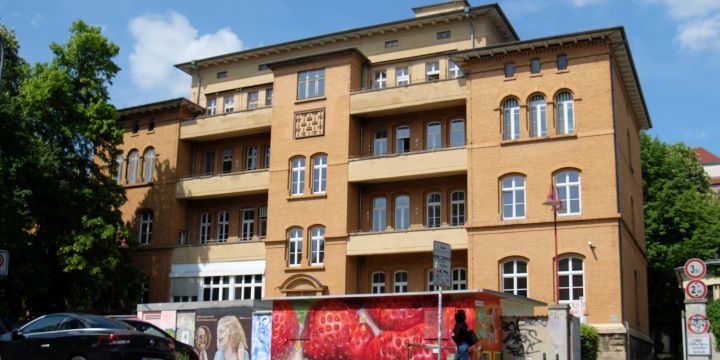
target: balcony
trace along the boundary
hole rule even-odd
[[[205,199],[264,193],[268,192],[269,182],[269,170],[263,169],[254,171],[217,175],[213,175],[180,179],[176,185],[176,193],[175,197],[178,199]]]
[[[352,256],[408,253],[425,252],[432,252],[433,248],[433,241],[438,240],[451,244],[452,250],[467,249],[468,245],[468,237],[466,229],[462,227],[449,227],[445,228],[423,228],[414,230],[400,231],[357,233],[350,235],[347,247],[347,255]]]
[[[259,133],[268,132],[270,128],[272,120],[272,107],[241,111],[231,113],[200,117],[194,119],[183,121],[180,128],[180,140],[199,140],[203,141],[228,138]]]
[[[229,261],[258,260],[265,260],[265,245],[263,241],[256,240],[250,241],[237,241],[237,239],[230,239],[230,241],[222,243],[199,244],[184,246],[179,246],[173,249],[172,258],[172,263],[203,263]]]
[[[467,172],[467,151],[465,147],[455,147],[427,151],[388,155],[376,157],[350,159],[348,173],[348,182],[367,183],[406,180],[464,174]]]
[[[401,113],[423,111],[466,104],[466,87],[464,78],[457,78],[437,81],[427,82],[398,87],[363,91],[352,93],[350,99],[350,115],[379,116]]]

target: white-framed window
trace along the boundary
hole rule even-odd
[[[313,159],[313,180],[312,193],[326,193],[327,173],[327,155],[322,155],[316,155]]]
[[[204,175],[213,175],[214,173],[215,161],[215,151],[209,151],[205,153],[204,160]]]
[[[196,295],[173,295],[173,301],[171,302],[177,303],[190,302],[194,302],[198,301],[198,296]]]
[[[310,229],[311,243],[311,265],[321,265],[324,263],[325,243],[324,235],[325,233],[325,227],[321,226],[315,226]]]
[[[531,74],[539,74],[541,70],[541,63],[540,59],[535,58],[531,60],[530,70],[531,68]]]
[[[315,69],[317,70],[304,71],[298,73],[298,79],[297,96],[298,100],[309,98],[320,97],[324,96],[325,69]]]
[[[258,163],[257,159],[258,155],[258,150],[257,146],[249,146],[246,150],[246,170],[250,171],[251,170],[256,170],[257,168]]]
[[[449,59],[448,64],[448,77],[451,78],[458,78],[464,76],[464,74],[462,70],[458,64],[454,61]]]
[[[266,144],[265,148],[264,166],[265,169],[268,169],[270,164],[270,153],[271,155],[270,148],[270,144]]]
[[[223,103],[224,107],[224,113],[232,113],[234,110],[234,95],[229,95],[224,97]]]
[[[394,230],[401,230],[408,229],[410,225],[410,200],[409,196],[405,195],[400,195],[395,197],[395,215]]]
[[[440,69],[438,60],[433,62],[428,62],[425,67],[426,69],[426,81],[428,81],[439,80],[440,74]]]
[[[410,128],[407,126],[401,126],[396,129],[396,153],[400,154],[402,153],[406,153],[410,151]]]
[[[521,219],[525,217],[525,180],[524,176],[517,175],[513,176],[504,177],[501,182],[502,190],[502,207],[503,211],[502,215],[504,220],[515,219]]]
[[[409,67],[398,67],[395,69],[396,81],[396,86],[402,86],[409,85],[410,83]]]
[[[408,272],[403,270],[394,272],[393,293],[404,293],[408,292]]]
[[[387,199],[384,197],[377,197],[373,199],[373,217],[372,230],[377,232],[380,231],[385,231],[387,227]]]
[[[152,234],[153,216],[152,210],[147,209],[140,212],[139,242],[143,245],[146,245],[151,243]]]
[[[122,154],[118,154],[115,158],[115,162],[116,166],[115,171],[116,171],[115,175],[116,181],[117,184],[121,184],[122,180],[123,167],[123,163],[124,159]]]
[[[380,294],[385,293],[386,286],[385,277],[385,272],[373,272],[371,276],[371,293],[376,294]]]
[[[429,270],[427,273],[427,287],[426,285],[427,291],[437,291],[437,287],[434,284],[434,272],[433,270]]]
[[[451,209],[450,224],[452,226],[461,226],[465,224],[466,209],[465,206],[465,191],[455,191],[450,194]]]
[[[454,268],[452,271],[452,290],[463,290],[467,289],[467,272],[465,268]]]
[[[432,122],[427,124],[426,129],[427,134],[426,145],[427,150],[432,150],[436,149],[441,148],[442,144],[441,138],[441,131],[442,125],[438,122]]]
[[[267,208],[268,207],[264,206],[258,209],[258,236],[261,237],[266,237],[267,235]]]
[[[230,293],[231,287],[230,280],[231,276],[213,276],[209,277],[204,277],[202,286],[203,292],[203,297],[201,301],[217,301],[230,300]]]
[[[302,235],[302,228],[292,228],[289,232],[288,260],[288,266],[300,266],[302,258],[302,244],[303,240]]]
[[[244,209],[241,211],[242,217],[242,223],[241,230],[240,239],[245,241],[253,239],[254,233],[254,218],[255,213],[254,209]]]
[[[557,134],[575,134],[574,111],[574,103],[572,93],[565,91],[558,94],[556,98],[557,118]]]
[[[268,107],[272,106],[273,100],[273,88],[269,88],[265,90],[265,106]]]
[[[232,172],[232,148],[228,148],[223,150],[222,155],[222,173],[228,173]]]
[[[578,257],[565,257],[559,259],[558,269],[559,293],[559,303],[568,303],[574,300],[580,300],[580,298],[584,296],[584,268],[583,259]]]
[[[527,262],[523,260],[509,260],[501,264],[502,270],[502,291],[508,293],[524,296],[528,297],[528,269]]]
[[[205,212],[201,214],[200,219],[199,240],[200,244],[205,244],[209,241],[211,234],[211,216],[209,212]]]
[[[580,172],[573,170],[561,171],[555,175],[555,182],[559,197],[562,203],[562,208],[557,210],[558,215],[576,215],[581,213],[581,185]]]
[[[207,99],[206,114],[209,115],[215,115],[217,110],[217,99],[214,97]]]
[[[127,184],[134,184],[137,182],[138,178],[139,154],[138,150],[132,150],[128,156],[128,160],[126,176],[127,176]]]
[[[541,95],[534,95],[530,100],[530,137],[543,137],[547,135],[546,102],[545,97]]]
[[[259,100],[259,91],[251,91],[247,93],[247,109],[254,109],[258,108]]]
[[[388,151],[388,143],[387,132],[385,129],[375,130],[373,148],[373,153],[375,156],[386,155]]]
[[[305,173],[305,157],[296,157],[291,162],[291,195],[302,195],[304,191]]]
[[[261,299],[263,292],[263,274],[250,274],[248,275],[239,275],[234,277],[234,300],[240,300]]]
[[[374,72],[373,77],[373,88],[376,89],[382,89],[387,87],[387,77],[386,72],[384,69],[379,71]]]
[[[440,193],[429,193],[426,198],[426,226],[429,228],[440,227],[441,223],[441,197]]]
[[[220,211],[218,214],[217,232],[218,242],[227,242],[228,238],[229,226],[230,217],[229,219],[229,212],[225,211]]]
[[[519,103],[517,99],[512,98],[506,100],[503,105],[503,140],[515,140],[520,138],[520,108]]]
[[[465,146],[465,124],[464,119],[455,119],[450,122],[450,146],[452,147]]]

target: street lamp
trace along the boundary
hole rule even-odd
[[[559,271],[558,248],[557,223],[557,213],[558,209],[562,209],[562,202],[560,198],[556,187],[551,183],[550,189],[545,202],[543,202],[543,205],[551,206],[553,213],[554,235],[554,248],[555,282],[554,286],[555,294],[554,300],[556,304],[559,303]]]

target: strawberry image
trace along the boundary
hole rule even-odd
[[[380,329],[392,331],[401,331],[423,322],[424,311],[424,307],[431,304],[425,304],[422,299],[410,297],[387,297],[385,298],[372,298],[365,302],[366,311],[369,316]]]
[[[351,359],[351,349],[356,348],[362,348],[364,344],[363,339],[367,339],[366,335],[362,333],[365,328],[359,327],[360,324],[358,314],[345,303],[337,300],[324,300],[317,303],[311,308],[307,316],[305,329],[307,338],[303,345],[303,350],[306,357],[311,360],[332,359]],[[353,340],[353,333],[357,333],[358,338]]]
[[[273,360],[282,360],[287,359],[298,336],[298,330],[299,324],[297,316],[291,304],[287,301],[277,301],[273,303],[272,322],[272,335],[271,344],[272,350],[271,352]]]
[[[348,345],[346,350],[348,354],[350,359],[362,359],[364,356],[367,349],[368,344],[373,340],[374,334],[371,328],[367,323],[361,323],[352,331],[350,341]]]
[[[424,343],[425,332],[426,328],[425,324],[421,323],[403,331],[386,331],[377,336],[368,346],[364,360],[430,360],[437,359],[437,354],[433,354],[431,349],[418,346],[410,346]],[[447,358],[448,352],[444,349],[440,357]],[[432,341],[427,342],[432,344]]]

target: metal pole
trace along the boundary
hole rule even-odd
[[[438,284],[438,341],[438,349],[437,360],[441,360],[441,352],[442,330],[442,286]],[[436,279],[438,275],[439,274],[435,274]]]
[[[557,223],[557,207],[553,205],[554,223],[554,237],[555,269],[555,303],[558,304],[559,302],[559,270],[558,247]]]

